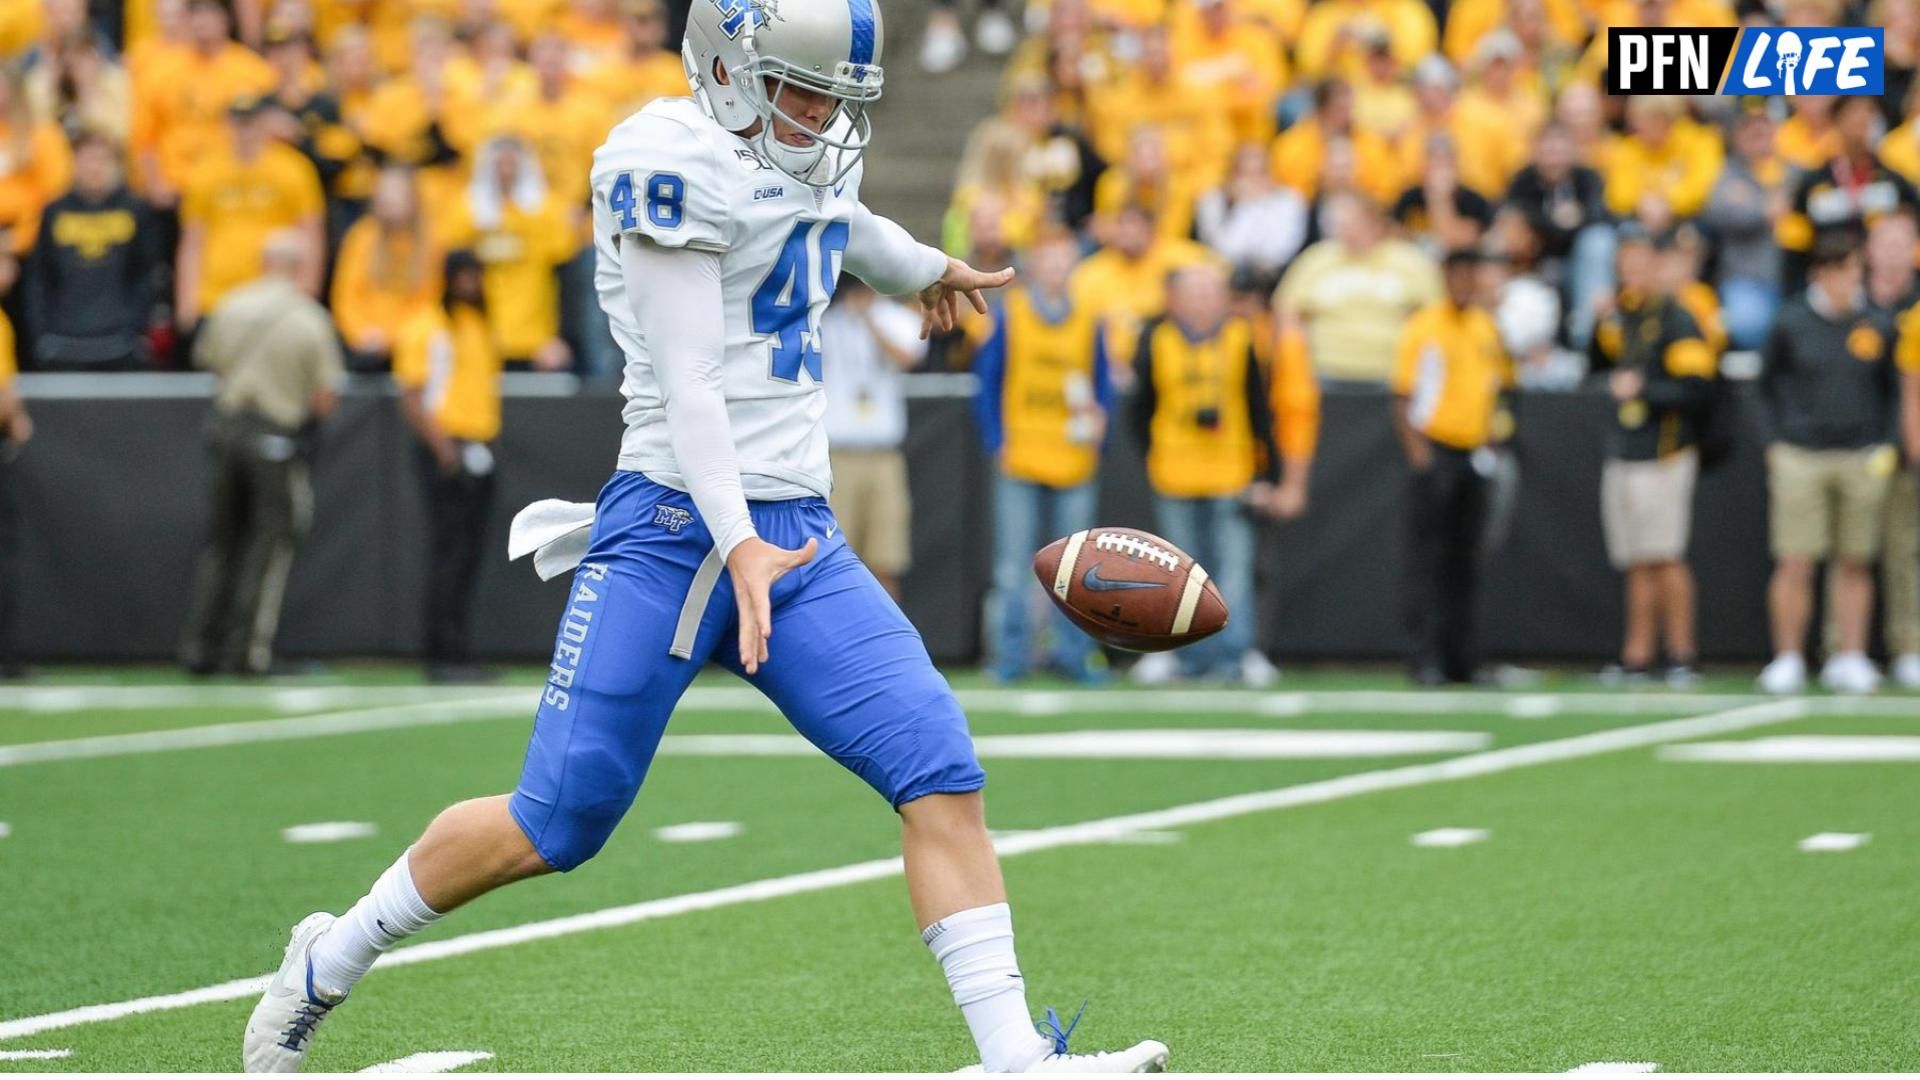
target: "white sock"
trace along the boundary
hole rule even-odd
[[[369,970],[379,955],[401,941],[420,932],[442,917],[420,897],[409,867],[410,848],[379,877],[371,889],[314,942],[309,955],[316,984],[328,990],[344,994]]]
[[[1005,902],[957,912],[925,928],[921,936],[941,964],[979,1050],[984,1072],[1023,1071],[1051,1051],[1051,1044],[1035,1031],[1026,1000],[1024,980],[1015,959],[1010,907]]]

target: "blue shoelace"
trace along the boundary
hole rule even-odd
[[[333,1007],[309,999],[303,1001],[300,1008],[285,1034],[285,1040],[279,1045],[298,1053],[302,1048],[301,1043],[312,1036],[314,1027]]]
[[[1062,1028],[1059,1015],[1052,1006],[1046,1007],[1044,1020],[1034,1023],[1035,1031],[1053,1041],[1053,1055],[1059,1056],[1068,1054],[1068,1040],[1083,1016],[1089,1001],[1084,999],[1071,1021]]]

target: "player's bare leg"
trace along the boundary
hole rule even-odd
[[[1066,1051],[1066,1032],[1051,1015],[1051,1038],[1035,1031],[1013,945],[1012,921],[999,864],[985,823],[982,795],[978,792],[928,795],[901,805],[902,845],[910,900],[924,940],[941,963],[981,1055],[981,1069],[990,1072],[1017,1071],[1162,1072],[1168,1057],[1165,1045],[1151,1040],[1114,1053],[1072,1054]]]
[[[299,1070],[317,1027],[388,948],[430,926],[444,914],[500,886],[551,871],[508,811],[508,795],[464,801],[442,812],[360,900],[339,918],[323,912],[310,915],[296,927],[280,968],[249,1019],[243,1046],[243,1064],[251,1072],[289,1072]]]

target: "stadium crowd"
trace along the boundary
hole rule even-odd
[[[867,296],[839,334],[868,333],[875,386],[909,364],[977,371],[982,435],[998,461],[996,591],[1025,596],[1024,560],[1041,539],[1089,524],[1100,444],[1113,424],[1128,423],[1145,446],[1162,529],[1251,604],[1254,513],[1289,518],[1305,510],[1323,387],[1386,384],[1416,486],[1409,500],[1416,677],[1433,682],[1473,679],[1472,587],[1513,393],[1602,381],[1620,404],[1604,493],[1610,555],[1627,576],[1629,620],[1617,674],[1692,679],[1692,586],[1684,558],[1694,478],[1718,453],[1724,351],[1759,350],[1773,434],[1776,661],[1769,688],[1798,689],[1812,563],[1832,557],[1838,611],[1829,685],[1869,690],[1876,675],[1861,653],[1873,562],[1920,564],[1911,472],[1899,466],[1895,354],[1913,301],[1920,152],[1920,0],[1031,0],[1023,37],[997,5],[979,14],[978,47],[1006,55],[1000,109],[969,135],[941,240],[977,266],[1022,265],[1022,283],[923,357],[882,328]],[[318,298],[332,315],[345,368],[397,378],[432,477],[487,473],[499,409],[483,384],[499,365],[611,375],[621,362],[596,307],[585,215],[589,157],[614,121],[656,96],[688,92],[659,0],[31,0],[0,7],[0,286],[23,369],[100,371],[191,366],[212,313],[264,273]],[[1880,98],[1609,97],[1601,91],[1609,27],[1761,24],[1885,26],[1887,92]],[[847,467],[882,505],[905,496],[898,468],[851,458],[897,446],[903,417],[863,391],[845,410]],[[1223,641],[1136,667],[1141,679],[1223,674],[1261,684],[1274,675],[1239,621]],[[1898,676],[1920,686],[1920,590],[1912,571],[1888,584]],[[953,69],[967,48],[957,9],[937,4],[918,60],[933,74]],[[1033,661],[1026,605],[1001,601],[996,655],[1001,675],[1018,678]],[[441,347],[477,365],[461,396],[421,409],[430,352]],[[1874,362],[1872,380],[1804,354],[1808,320],[1841,326],[1836,354]],[[479,302],[456,306],[442,283],[449,253],[478,262]],[[1100,675],[1079,636],[1056,633],[1057,661],[1072,675]],[[878,532],[889,578],[905,565],[899,512]],[[484,493],[435,491],[463,521],[484,515]],[[1903,456],[1920,459],[1920,419],[1913,420]]]

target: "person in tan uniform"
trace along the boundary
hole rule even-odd
[[[298,280],[310,259],[301,234],[285,230],[270,235],[262,250],[263,275],[229,293],[212,313],[195,341],[194,362],[219,380],[208,434],[214,459],[212,517],[179,659],[190,672],[202,676],[224,669],[259,675],[269,673],[287,580],[297,548],[310,525],[312,502],[307,453],[317,422],[332,412],[345,368],[331,319]]]

